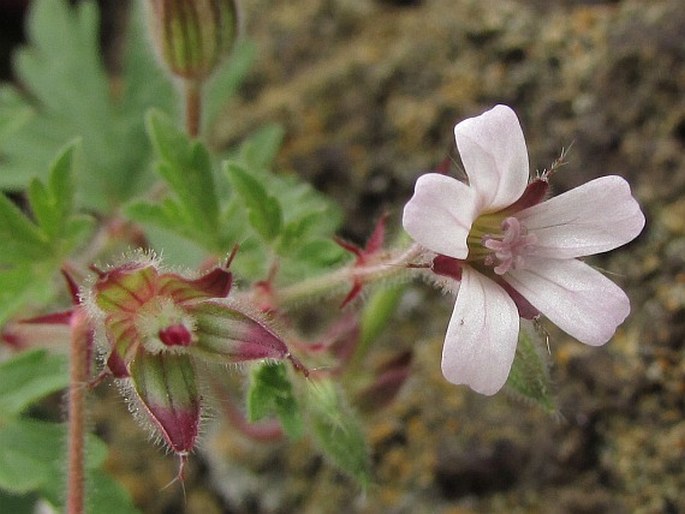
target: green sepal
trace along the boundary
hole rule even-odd
[[[140,307],[157,292],[158,273],[154,265],[145,265],[137,263],[130,263],[110,270],[97,281],[93,287],[96,305],[106,314],[121,314],[122,316],[133,317],[133,312]]]
[[[402,284],[395,284],[388,287],[381,288],[373,292],[364,305],[360,321],[360,350],[363,354],[365,348],[377,338],[386,327],[395,311],[405,291],[405,286]]]
[[[360,425],[354,413],[344,400],[341,392],[330,379],[307,381],[309,387],[306,396],[308,420],[319,447],[335,466],[354,478],[364,489],[369,484],[371,473],[371,463],[368,447]]]
[[[130,365],[131,378],[137,396],[157,431],[174,452],[181,454],[191,451],[195,444],[199,428],[201,399],[196,380],[196,373],[191,359],[188,355],[163,352],[153,355],[140,349]]]
[[[548,413],[553,414],[557,412],[555,400],[552,390],[545,344],[542,337],[530,321],[522,320],[515,357],[506,385],[506,390],[518,398],[532,403],[538,406]]]
[[[303,423],[302,416],[289,379],[285,363],[265,363],[254,368],[251,377],[250,385],[247,395],[247,417],[250,422],[256,422],[273,413],[277,415],[280,420],[284,430],[291,439],[296,439],[302,436],[303,430]]]
[[[187,312],[194,318],[196,341],[187,349],[193,356],[212,362],[234,363],[265,359],[282,360],[289,356],[289,351],[284,341],[260,318],[243,305],[231,299],[210,299],[187,306]]]

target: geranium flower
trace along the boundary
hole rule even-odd
[[[461,280],[455,305],[447,331],[442,356],[442,373],[451,383],[467,385],[477,392],[488,395],[496,393],[506,382],[514,358],[518,337],[520,316],[529,317],[541,313],[567,333],[585,344],[596,346],[606,343],[629,314],[631,304],[622,289],[596,270],[575,258],[612,250],[634,239],[644,227],[644,217],[625,180],[617,176],[601,177],[543,202],[547,187],[546,174],[529,183],[528,155],[521,127],[515,114],[509,107],[499,105],[481,115],[461,122],[454,128],[456,141],[468,179],[468,185],[444,174],[430,173],[418,178],[414,194],[404,209],[403,226],[415,241],[437,255],[433,262],[433,270]]]

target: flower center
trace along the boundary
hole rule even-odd
[[[525,266],[525,256],[530,253],[529,247],[537,242],[536,234],[528,234],[526,227],[515,217],[511,216],[504,218],[498,228],[496,216],[487,215],[476,220],[469,235],[469,260],[482,261],[485,266],[492,268],[496,275],[503,275],[511,269],[518,269]]]
[[[155,354],[165,351],[180,353],[184,352],[186,347],[191,346],[195,341],[194,331],[195,327],[194,319],[170,298],[161,296],[151,299],[140,308],[135,320],[135,327],[140,335],[143,345],[148,352]]]

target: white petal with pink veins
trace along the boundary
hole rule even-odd
[[[630,312],[630,303],[623,290],[599,272],[582,262],[574,259],[563,260],[528,257],[526,269],[509,271],[503,278],[535,307],[551,321],[568,334],[586,344],[596,346],[606,343],[613,335],[618,325],[622,323]]]
[[[464,259],[468,256],[467,237],[471,226],[477,215],[476,208],[476,196],[473,189],[453,178],[435,173],[430,173],[419,177],[416,183],[414,194],[404,208],[402,224],[410,236],[418,243],[434,252],[459,259]]]
[[[479,198],[478,208],[482,212],[494,212],[512,204],[523,194],[529,178],[529,166],[527,150],[522,130],[515,112],[505,105],[498,105],[481,115],[463,121],[456,125],[454,130],[457,146],[471,186],[476,190]]]
[[[525,226],[529,233],[536,235],[536,243],[529,250],[536,256],[563,259],[591,255],[613,249],[634,239],[643,230],[645,219],[636,200],[632,196],[628,183],[620,176],[606,176],[591,181],[539,204],[520,211],[516,216]]]
[[[462,275],[462,281],[453,313],[447,331],[442,358],[442,370],[446,379],[455,384],[466,384],[478,393],[492,396],[505,384],[514,358],[519,330],[519,317],[517,309],[513,301],[503,289],[491,280],[469,267],[464,267]]]

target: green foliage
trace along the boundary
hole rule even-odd
[[[65,388],[68,384],[67,361],[63,356],[50,354],[43,349],[23,352],[0,364],[0,422],[16,417],[24,411],[28,406],[47,395]]]
[[[227,98],[234,95],[254,61],[257,51],[257,46],[246,38],[238,41],[230,56],[211,77],[205,91],[202,115],[205,128],[213,126],[217,121]]]
[[[337,467],[357,480],[364,488],[368,485],[371,473],[370,468],[371,464],[365,437],[353,412],[345,403],[341,392],[332,381],[326,379],[309,382],[309,391],[306,396],[307,402],[308,420],[321,450]]]
[[[544,343],[539,333],[535,329],[530,322],[522,321],[516,353],[507,383],[507,391],[519,398],[537,405],[551,415],[557,412],[555,401],[552,391],[547,360],[543,349]]]
[[[155,169],[168,186],[171,194],[158,203],[141,200],[133,203],[127,209],[128,215],[138,221],[158,226],[177,233],[200,244],[209,250],[219,253],[223,250],[224,243],[220,229],[219,214],[219,200],[217,196],[211,161],[207,149],[198,141],[190,141],[184,133],[165,115],[158,111],[149,111],[147,118],[148,134],[154,146],[159,159],[156,164]]]
[[[71,7],[67,0],[35,0],[32,4],[27,27],[29,44],[15,55],[15,73],[23,87],[21,91],[10,85],[0,85],[0,189],[23,190],[33,177],[45,177],[42,171],[59,148],[75,137],[83,137],[83,172],[75,177],[77,204],[99,213],[111,213],[152,181],[148,164],[151,157],[151,149],[146,139],[142,113],[153,106],[170,114],[176,111],[174,87],[156,61],[150,48],[142,2],[132,2],[132,10],[120,76],[116,80],[116,86],[107,74],[101,59],[98,30],[99,15],[94,1],[80,2]],[[211,122],[228,96],[235,91],[253,60],[256,48],[245,41],[235,49],[231,57],[215,75],[207,88],[206,119]]]
[[[375,340],[385,328],[388,324],[398,305],[404,293],[405,289],[404,284],[400,284],[378,289],[373,293],[365,303],[362,313],[360,323],[360,346],[365,348]]]
[[[194,242],[215,255],[225,255],[237,244],[241,245],[234,265],[237,272],[248,279],[264,278],[274,259],[279,259],[283,272],[279,279],[288,282],[319,273],[333,264],[341,262],[345,255],[343,250],[333,242],[333,235],[340,225],[341,217],[337,207],[293,175],[277,175],[269,169],[281,143],[283,132],[278,126],[270,125],[255,133],[242,144],[233,157],[223,163],[221,173],[216,173],[205,148],[199,141],[191,141],[167,116],[153,110],[148,116],[148,132],[159,158],[156,169],[167,185],[169,192],[160,200],[136,200],[125,209],[128,216],[147,226],[160,228]]]
[[[247,270],[250,276],[263,276],[271,262],[265,261],[265,255],[279,260],[281,273],[278,278],[285,284],[318,274],[346,259],[346,253],[332,240],[343,218],[337,206],[295,175],[270,171],[283,138],[283,131],[278,125],[267,125],[243,142],[235,156],[224,163],[224,170],[231,180],[235,180],[234,170],[240,170],[251,178],[241,184],[242,189],[237,188],[233,198],[238,197],[241,205],[250,206],[257,213],[242,222],[253,228],[244,235],[245,241],[254,246],[253,252],[236,261],[237,268],[247,261],[254,263],[255,258],[263,263],[260,267]],[[260,208],[254,200],[261,197],[266,203],[266,207]],[[241,217],[235,217],[234,222],[239,223]]]
[[[22,416],[26,409],[47,395],[63,389],[68,381],[66,357],[50,354],[44,350],[25,351],[0,364],[0,508],[2,512],[32,512],[36,499],[40,497],[57,506],[63,501],[65,481],[64,457],[66,437],[66,425],[37,420]],[[106,445],[92,435],[87,441],[86,460],[90,495],[89,503],[97,508],[92,511],[112,513],[130,513],[135,512],[128,496],[120,486],[98,469],[103,463],[107,453]]]
[[[64,479],[64,470],[63,455],[66,438],[65,425],[34,420],[26,418],[20,418],[0,426],[0,488],[15,496],[14,501],[19,501],[19,497],[34,493],[47,500],[53,505],[60,505],[63,499]],[[86,468],[89,473],[88,480],[93,486],[88,489],[95,492],[88,499],[89,504],[97,507],[97,512],[125,513],[136,512],[127,496],[118,484],[108,477],[95,470],[104,463],[107,452],[106,445],[93,436],[88,438],[86,452]]]
[[[282,212],[278,200],[273,196],[268,194],[265,188],[243,168],[236,164],[229,162],[225,168],[235,190],[244,203],[250,224],[255,231],[267,242],[272,242],[282,229]]]
[[[30,300],[45,299],[53,293],[51,278],[71,251],[80,244],[92,229],[93,223],[91,218],[76,213],[74,209],[74,190],[72,178],[75,171],[79,144],[75,142],[63,149],[51,166],[46,183],[36,178],[29,185],[27,196],[32,217],[26,214],[12,201],[0,193],[0,237],[4,241],[3,250],[0,254],[0,323],[4,322],[17,309]]]
[[[6,128],[0,143],[0,153],[3,157],[0,187],[20,190],[35,176],[45,177],[40,172],[60,147],[76,136],[83,137],[83,173],[75,177],[78,204],[99,212],[110,212],[144,183],[149,150],[143,134],[143,126],[140,114],[142,105],[169,108],[173,105],[172,90],[156,67],[150,55],[145,55],[144,39],[138,35],[131,38],[121,77],[124,86],[120,96],[115,94],[100,57],[97,8],[95,2],[81,2],[72,8],[66,0],[38,0],[32,3],[27,30],[30,44],[15,55],[15,72],[29,95],[22,96],[9,86],[1,86],[0,120],[7,118],[15,120],[10,124],[0,124]],[[133,23],[132,30],[140,30],[140,25]]]
[[[273,413],[278,416],[285,431],[291,439],[296,439],[302,436],[303,430],[303,422],[298,403],[294,395],[293,389],[288,377],[287,370],[284,363],[266,363],[254,368],[247,397],[247,405],[248,421],[253,422],[258,421]]]

